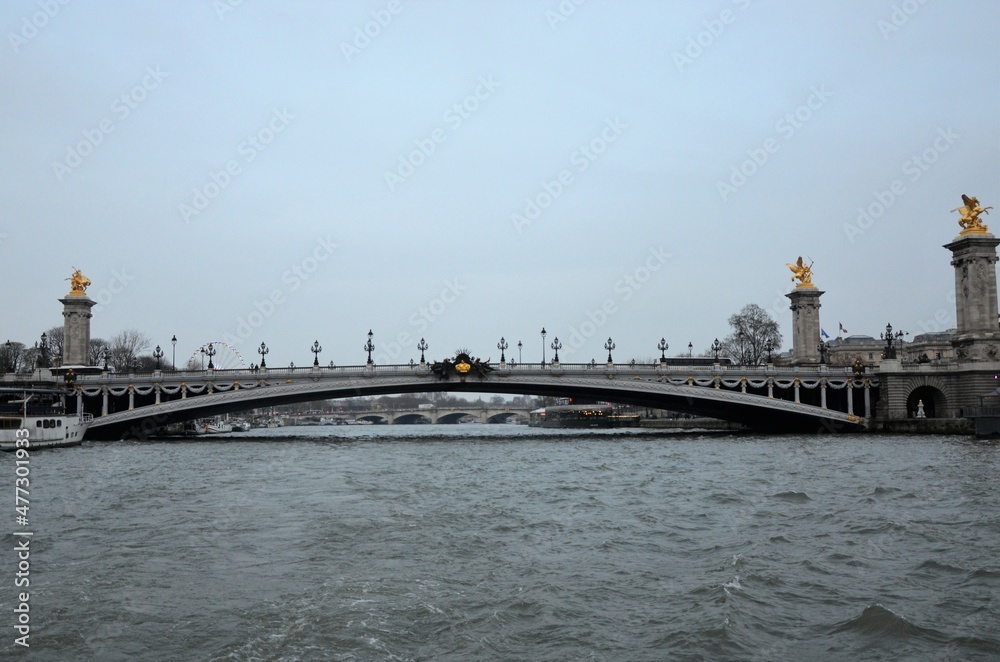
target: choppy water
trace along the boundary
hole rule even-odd
[[[93,444],[31,456],[31,653],[32,660],[986,660],[1000,658],[1000,446],[963,438],[838,436],[800,438],[542,431],[521,426],[468,426],[267,429],[248,440]],[[0,561],[0,658],[20,652],[13,647],[15,538],[6,532]],[[13,457],[0,457],[0,474],[14,492]],[[7,531],[16,530],[11,504]]]

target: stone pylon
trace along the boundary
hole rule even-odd
[[[820,297],[824,292],[817,289],[810,284],[809,286],[800,285],[786,295],[791,301],[790,307],[793,317],[792,354],[792,365],[819,364],[821,360],[821,354],[818,347],[821,341],[821,331],[819,315]]]
[[[90,366],[90,320],[92,316],[91,309],[97,303],[84,294],[71,294],[59,300],[63,304],[64,330],[62,366]]]
[[[957,331],[952,341],[958,361],[1000,361],[1000,326],[998,312],[996,264],[998,260],[996,248],[1000,240],[988,232],[964,232],[945,247],[954,253],[951,264],[955,267],[955,286]]]

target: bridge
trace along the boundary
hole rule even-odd
[[[494,393],[586,398],[675,411],[736,422],[763,432],[865,430],[871,417],[878,391],[878,375],[857,375],[849,369],[831,368],[825,365],[801,366],[676,365],[656,362],[650,365],[624,364],[484,364],[480,374],[439,374],[431,364],[287,368],[257,370],[216,370],[127,374],[104,373],[78,376],[73,386],[76,410],[90,412],[96,417],[87,436],[102,439],[144,438],[163,425],[199,418],[269,406],[351,397],[428,392]]]
[[[341,411],[335,412],[286,415],[280,417],[287,422],[290,418],[296,420],[321,418],[348,421],[368,421],[374,424],[454,424],[470,418],[481,424],[506,423],[515,420],[527,422],[531,409],[523,407],[492,405],[480,402],[470,402],[464,406],[452,405],[448,406],[402,407],[379,408],[361,411]]]

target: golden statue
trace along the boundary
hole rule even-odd
[[[88,278],[82,274],[82,272],[74,267],[75,270],[71,277],[65,279],[71,281],[71,290],[68,296],[86,296],[86,288],[92,284]]]
[[[988,210],[994,207],[981,207],[977,198],[968,196],[964,194],[962,196],[964,206],[950,211],[959,211],[961,217],[958,222],[962,230],[960,235],[973,234],[983,234],[988,232],[988,226],[979,219],[980,214],[988,214]]]
[[[792,280],[800,280],[795,287],[804,288],[810,288],[815,287],[811,280],[811,269],[813,262],[811,261],[809,265],[805,265],[802,257],[799,256],[795,264],[785,263],[793,273]]]

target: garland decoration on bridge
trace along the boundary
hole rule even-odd
[[[471,356],[466,351],[459,351],[453,359],[446,359],[442,362],[435,361],[430,367],[430,371],[441,380],[448,380],[453,374],[458,375],[463,383],[470,373],[483,380],[493,369],[488,358],[485,362]]]

